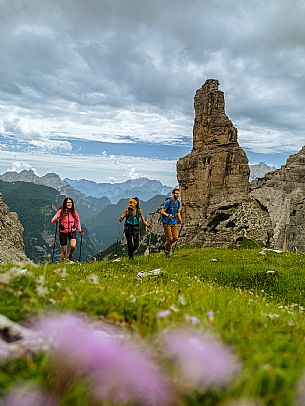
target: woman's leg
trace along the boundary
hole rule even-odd
[[[61,249],[61,262],[64,262],[66,258],[67,248],[67,235],[65,233],[59,232],[59,236]]]
[[[70,240],[70,246],[69,255],[68,257],[70,261],[73,259],[73,254],[76,248],[76,238],[75,240],[74,238]]]
[[[133,248],[132,231],[132,227],[126,227],[124,231],[126,237],[128,250],[128,255],[131,260],[133,257]]]
[[[133,234],[132,232],[133,240],[133,253],[138,249],[139,245],[140,232],[138,227],[133,227]]]
[[[66,258],[67,249],[67,245],[63,245],[65,246],[61,246],[61,262],[64,262]]]

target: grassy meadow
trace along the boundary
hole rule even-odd
[[[262,254],[257,250],[239,250],[182,248],[176,250],[173,258],[166,260],[163,254],[156,254],[149,257],[137,256],[133,262],[125,258],[78,264],[46,264],[38,266],[21,265],[29,271],[0,284],[0,313],[21,324],[45,311],[71,311],[85,314],[95,320],[101,320],[114,326],[120,331],[140,339],[154,347],[154,341],[161,332],[175,326],[183,326],[187,329],[208,331],[218,336],[230,347],[240,360],[241,370],[228,386],[220,390],[194,391],[183,395],[178,402],[182,405],[237,405],[239,400],[248,405],[295,405],[297,386],[305,369],[305,256],[299,254],[266,252]],[[4,395],[19,381],[31,381],[48,388],[52,379],[47,366],[48,355],[39,354],[22,358],[2,361],[0,373],[0,396]],[[84,405],[91,404],[83,384],[79,383],[66,394],[61,405]],[[149,271],[160,268],[160,274],[153,276],[137,277],[138,272]],[[0,275],[9,271],[14,266],[4,265],[0,267]]]

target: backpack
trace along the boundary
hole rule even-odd
[[[172,198],[170,197],[166,197],[165,202],[168,200],[170,200],[170,201],[168,208],[164,211],[169,214],[171,209]],[[164,205],[162,205],[159,209],[160,217],[159,221],[163,223],[163,217],[165,217],[161,212],[164,207]],[[177,200],[178,207],[177,208],[177,212],[180,208],[180,202],[181,201]]]
[[[127,214],[125,218],[125,225],[132,225],[129,223],[127,223],[127,220],[132,217],[134,217],[131,214],[131,210],[128,208]],[[136,211],[136,213],[135,213],[138,224],[136,225],[139,225],[140,224],[139,219],[139,214],[140,208],[137,208]]]

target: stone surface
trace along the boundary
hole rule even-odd
[[[279,169],[267,174],[263,178],[255,180],[251,184],[251,196],[260,201],[267,209],[269,213],[274,231],[274,244],[276,248],[292,251],[305,251],[305,154],[305,147],[303,147],[299,153],[290,156],[285,164]]]
[[[221,207],[210,213],[202,220],[195,234],[184,234],[181,239],[180,244],[186,243],[189,245],[195,245],[224,247],[232,247],[241,245],[255,247],[261,244],[269,245],[272,241],[273,232],[272,225],[268,212],[259,202],[253,199],[246,199],[241,202],[229,206]]]
[[[24,231],[16,213],[14,212],[10,212],[8,208],[3,201],[2,194],[0,191],[0,263],[16,262],[28,260],[26,256],[24,251],[23,232]]]
[[[177,166],[177,176],[181,192],[181,197],[183,209],[184,231],[191,241],[198,231],[206,226],[204,219],[220,207],[229,206],[242,201],[249,196],[249,169],[248,160],[245,153],[237,141],[237,130],[225,113],[224,93],[218,89],[219,84],[217,80],[209,79],[196,93],[194,101],[195,113],[195,118],[193,132],[193,148],[192,152],[178,161]]]

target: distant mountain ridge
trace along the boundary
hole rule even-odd
[[[278,168],[270,166],[263,162],[258,163],[260,164],[255,164],[249,165],[250,169],[250,176],[249,180],[251,181],[255,179],[264,177],[265,174],[269,172],[271,172],[277,169]]]
[[[78,180],[74,180],[67,178],[63,180],[76,189],[88,196],[99,198],[103,196],[107,197],[112,203],[116,203],[121,199],[126,199],[132,196],[137,196],[140,200],[144,200],[146,201],[157,195],[167,195],[173,187],[165,186],[158,180],[151,180],[145,177],[132,180],[128,180],[122,183],[98,183],[84,179]]]
[[[31,170],[22,170],[21,172],[9,171],[5,172],[4,174],[0,175],[0,179],[6,182],[16,182],[14,181],[30,182],[32,183],[46,186],[51,187],[59,191],[70,186],[67,182],[61,180],[58,174],[53,173],[49,173],[41,177],[37,175]]]
[[[104,208],[107,204],[116,203],[121,199],[126,199],[136,195],[141,200],[146,201],[157,195],[167,195],[173,187],[165,186],[158,180],[151,180],[145,177],[132,180],[131,179],[121,183],[99,183],[89,180],[84,179],[76,180],[66,178],[62,180],[56,173],[49,173],[43,176],[38,176],[31,170],[23,170],[19,172],[8,171],[0,176],[0,180],[7,182],[23,181],[24,182],[31,182],[35,184],[51,187],[59,191],[63,195],[70,196],[77,201],[79,210],[82,211],[81,206],[86,206],[92,210],[101,209],[101,204]],[[86,215],[83,210],[82,215]]]
[[[44,186],[50,187],[60,192],[64,196],[68,196],[74,199],[80,214],[85,222],[95,212],[97,212],[111,203],[109,199],[105,197],[95,198],[96,197],[87,196],[83,193],[69,185],[66,181],[62,180],[56,173],[49,173],[43,176],[38,176],[31,170],[24,170],[20,172],[21,173],[8,171],[0,176],[0,180],[7,182],[28,182]]]

